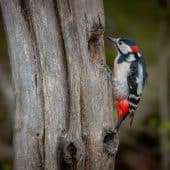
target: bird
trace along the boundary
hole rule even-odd
[[[117,54],[117,55],[114,61],[113,76],[113,91],[115,98],[115,105],[117,112],[118,116],[118,120],[116,122],[115,126],[115,130],[118,131],[121,126],[122,122],[128,117],[130,117],[130,126],[132,125],[135,112],[137,108],[141,98],[144,86],[145,86],[147,78],[148,78],[148,74],[146,66],[144,59],[140,53],[139,48],[135,41],[131,39],[127,38],[118,38],[108,37],[108,38],[114,46],[116,48]]]

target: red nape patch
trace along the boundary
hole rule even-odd
[[[128,114],[129,110],[129,103],[127,99],[122,100],[118,99],[117,98],[115,103],[118,115],[118,119],[122,118],[124,115]]]
[[[131,46],[132,51],[136,53],[139,51],[139,47],[136,45],[132,45],[134,46]]]

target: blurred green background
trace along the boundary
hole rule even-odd
[[[129,120],[126,121],[121,128],[119,149],[116,160],[116,170],[170,170],[170,107],[169,109],[170,102],[169,98],[170,94],[169,86],[170,88],[170,69],[169,65],[170,57],[170,42],[169,38],[170,24],[170,2],[167,0],[144,0],[140,1],[134,0],[104,0],[105,20],[105,48],[107,64],[112,68],[113,66],[113,61],[116,53],[111,44],[107,41],[106,37],[111,35],[114,37],[126,37],[134,39],[140,47],[140,52],[145,59],[148,67],[149,77],[140,105],[136,113],[134,122],[131,128],[129,126]],[[7,46],[2,19],[0,14],[0,170],[8,170],[12,169],[12,126],[11,128],[13,113],[13,99],[11,95],[11,76],[9,60],[7,50]]]

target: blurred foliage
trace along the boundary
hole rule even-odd
[[[156,119],[158,118],[152,117],[151,118],[148,123],[148,126],[152,128],[158,128],[160,123],[160,120]]]
[[[0,111],[0,122],[6,118],[6,112],[4,112]]]
[[[149,128],[157,129],[157,131],[160,125],[160,116],[159,118],[158,114],[152,113],[154,114],[151,114],[145,118],[144,122],[143,120],[143,125],[148,127]]]
[[[159,128],[159,133],[161,133],[161,134],[166,136],[165,141],[163,141],[164,143],[164,148],[168,150],[170,149],[170,120],[164,120],[163,122],[162,120]]]
[[[9,164],[3,164],[1,169],[4,170],[12,170],[12,166]]]

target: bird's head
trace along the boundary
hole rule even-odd
[[[119,53],[124,54],[133,53],[137,53],[139,52],[139,48],[135,42],[133,40],[125,38],[118,38],[108,37],[109,40],[113,43],[116,48],[118,52]]]

